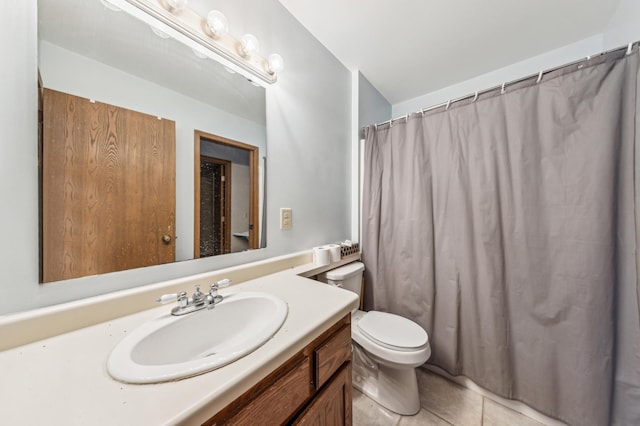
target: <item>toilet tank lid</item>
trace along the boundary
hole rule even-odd
[[[326,278],[330,280],[343,280],[363,271],[364,269],[364,264],[360,262],[353,262],[348,264],[326,272]]]

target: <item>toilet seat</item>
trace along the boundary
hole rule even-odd
[[[371,311],[364,314],[357,322],[356,326],[362,334],[376,343],[386,348],[398,351],[415,351],[424,348],[428,343],[428,335],[424,329],[414,322],[406,318],[390,313],[375,311]]]

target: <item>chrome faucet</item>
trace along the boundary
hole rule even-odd
[[[221,302],[224,297],[218,294],[218,289],[228,286],[232,281],[228,279],[224,279],[211,284],[209,293],[205,294],[200,291],[200,285],[195,285],[196,289],[190,300],[186,292],[182,291],[182,292],[163,295],[155,301],[164,304],[177,301],[178,305],[171,310],[171,315],[182,315],[197,311],[205,308],[210,309],[214,308],[216,304]]]

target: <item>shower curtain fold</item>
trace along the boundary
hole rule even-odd
[[[433,354],[429,362],[454,375],[463,375],[500,396],[520,400],[548,415],[574,425],[640,424],[640,320],[638,316],[637,231],[638,179],[637,102],[638,50],[629,56],[613,52],[586,66],[560,70],[538,84],[525,83],[502,94],[412,117],[405,122],[365,129],[365,154],[362,249],[365,266],[365,307],[405,315],[428,330]]]

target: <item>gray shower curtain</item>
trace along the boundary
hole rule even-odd
[[[366,308],[396,313],[413,319],[428,331],[433,354],[429,362],[454,375],[463,375],[498,395],[521,401],[546,414],[573,425],[640,425],[640,321],[638,315],[637,243],[640,221],[635,211],[640,202],[636,184],[638,170],[637,107],[638,50],[627,56],[623,50],[551,72],[536,84],[536,78],[459,103],[382,126],[366,128],[362,235]]]

